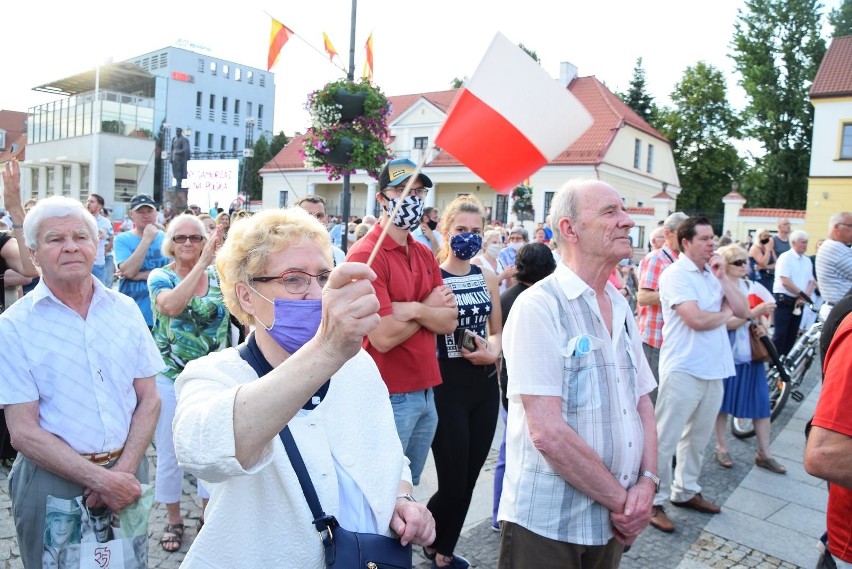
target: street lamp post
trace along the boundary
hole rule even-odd
[[[342,219],[343,227],[341,233],[341,249],[346,253],[348,248],[348,242],[347,237],[350,212],[350,200],[351,196],[350,185],[350,174],[346,172],[343,176],[342,215]],[[354,65],[357,0],[352,0],[350,40],[349,59],[347,77],[349,81],[354,81]]]

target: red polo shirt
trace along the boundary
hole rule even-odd
[[[434,288],[443,284],[439,266],[431,250],[414,239],[409,232],[407,236],[407,249],[386,236],[371,266],[377,277],[373,285],[380,304],[379,313],[381,317],[392,315],[392,302],[419,302],[426,298]],[[374,359],[390,393],[405,393],[429,388],[442,383],[436,355],[436,335],[422,326],[415,334],[386,353],[380,353],[365,336],[363,347]],[[383,228],[377,222],[369,232],[352,246],[347,255],[347,261],[366,263]]]

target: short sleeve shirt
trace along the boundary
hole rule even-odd
[[[431,250],[415,240],[407,234],[407,247],[397,245],[391,238],[385,238],[371,266],[377,277],[372,283],[380,304],[379,315],[384,317],[393,314],[392,302],[422,302],[434,288],[443,284],[440,268]],[[386,353],[381,353],[370,342],[369,337],[365,337],[363,347],[374,359],[391,394],[415,391],[429,388],[442,383],[436,356],[436,334],[424,327],[420,327],[412,336]],[[364,237],[353,245],[347,256],[347,261],[366,263],[382,230],[381,225],[377,223]]]
[[[806,289],[809,283],[813,278],[813,266],[810,258],[805,255],[799,255],[796,251],[792,249],[780,255],[776,263],[775,276],[775,280],[773,286],[773,293],[782,294],[792,297],[795,296],[784,287],[781,281],[781,277],[785,277],[790,279],[794,285],[802,290]]]
[[[132,280],[121,278],[119,282],[119,292],[133,298],[143,315],[148,327],[153,326],[153,317],[147,284],[147,280]],[[115,238],[114,251],[116,265],[120,267],[133,253],[142,241],[132,230],[120,234]],[[139,270],[147,271],[164,266],[170,262],[170,258],[162,255],[161,248],[166,233],[160,231],[150,246]]]
[[[816,426],[852,437],[852,416],[849,412],[849,403],[852,399],[852,316],[847,315],[838,329],[826,354],[824,366],[824,382],[812,423]],[[852,561],[852,491],[837,484],[830,484],[827,519],[829,548],[832,555],[848,562]]]
[[[642,259],[639,267],[638,288],[659,291],[659,282],[662,272],[677,260],[677,254],[666,247],[651,252]],[[661,305],[639,305],[637,311],[638,323],[643,342],[658,349],[662,346],[663,338],[662,331],[664,319]]]
[[[723,297],[721,284],[706,265],[702,271],[684,254],[661,274],[660,281],[660,294],[664,320],[663,333],[663,342],[660,355],[660,376],[677,371],[687,373],[697,378],[711,380],[735,376],[733,356],[725,323],[712,330],[699,331],[689,327],[675,310],[676,305],[692,301],[696,302],[700,310],[711,312],[720,312]]]
[[[28,294],[0,316],[0,365],[5,371],[0,377],[0,404],[14,404],[38,401],[40,426],[61,439],[77,452],[92,453],[114,450],[125,443],[133,413],[137,403],[133,380],[152,377],[164,368],[164,363],[138,310],[130,299],[104,287],[98,279],[93,279],[94,293],[85,319],[62,303],[42,281]]]

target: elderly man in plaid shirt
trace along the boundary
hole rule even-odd
[[[639,334],[627,301],[607,279],[614,266],[633,251],[628,235],[633,225],[618,193],[608,184],[591,180],[569,182],[553,199],[554,234],[562,258],[555,271],[519,296],[506,322],[504,347],[508,368],[508,412],[505,480],[498,515],[501,525],[500,569],[618,567],[624,547],[632,543],[650,522],[652,502],[657,482],[656,437],[653,407],[647,394],[654,388],[654,379],[643,354]]]
[[[638,284],[639,288],[637,299],[638,309],[637,313],[639,330],[642,337],[642,347],[655,378],[659,382],[658,370],[660,350],[663,340],[662,334],[663,322],[662,308],[660,304],[659,285],[660,276],[665,269],[677,260],[679,253],[679,248],[677,242],[677,228],[688,216],[682,212],[675,212],[666,219],[663,225],[665,243],[662,247],[647,254],[640,263],[639,268]],[[652,400],[656,400],[656,389],[651,395]]]

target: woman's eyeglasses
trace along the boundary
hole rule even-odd
[[[303,271],[295,270],[284,271],[280,276],[268,276],[254,277],[251,281],[264,283],[266,282],[279,281],[290,294],[301,294],[305,292],[309,289],[312,278],[316,280],[321,289],[327,284],[331,271],[325,271],[315,275]]]
[[[746,265],[747,261],[747,260],[740,259],[740,260],[731,261],[729,264],[740,267]]]
[[[173,241],[178,244],[183,244],[188,240],[193,243],[200,243],[204,239],[202,235],[194,234],[196,235],[174,235],[172,238]]]

